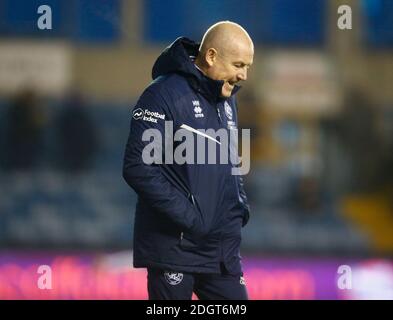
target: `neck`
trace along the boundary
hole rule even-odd
[[[195,61],[194,63],[197,68],[206,76],[207,75],[206,70],[206,68],[204,64],[199,58],[200,57],[196,57]]]

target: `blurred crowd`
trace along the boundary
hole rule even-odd
[[[82,96],[77,92],[70,93],[61,103],[60,107],[55,112],[49,112],[42,97],[31,89],[25,89],[15,94],[10,100],[2,118],[2,152],[0,153],[1,167],[8,172],[24,170],[34,170],[43,166],[48,166],[61,171],[72,173],[76,173],[88,170],[94,165],[94,160],[99,148],[97,128],[88,111],[87,106]],[[54,128],[52,137],[49,128]]]

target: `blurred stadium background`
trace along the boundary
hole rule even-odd
[[[132,231],[136,196],[122,180],[122,159],[129,128],[130,111],[135,101],[151,79],[151,68],[158,54],[178,36],[186,36],[199,41],[207,27],[220,20],[231,20],[244,25],[256,43],[256,55],[249,79],[239,94],[240,127],[251,128],[251,172],[245,177],[252,213],[250,222],[243,230],[242,256],[251,299],[332,299],[393,298],[393,0],[166,0],[0,0],[0,299],[143,299],[147,298],[145,270],[132,268]],[[337,8],[343,4],[352,6],[353,30],[339,30]],[[52,272],[52,290],[40,290],[37,286],[39,265],[50,265]],[[49,5],[52,11],[52,30],[40,30],[37,25],[39,5]],[[342,290],[338,286],[341,265],[351,266],[352,290]]]

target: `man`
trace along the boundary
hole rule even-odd
[[[237,118],[236,104],[234,95],[239,88],[236,84],[247,79],[247,71],[253,61],[253,42],[245,30],[237,24],[226,21],[211,26],[205,34],[200,45],[184,37],[178,39],[163,51],[155,63],[152,72],[153,81],[143,93],[133,111],[130,133],[125,152],[123,172],[124,179],[139,194],[136,208],[134,238],[134,266],[148,268],[148,291],[150,299],[191,299],[193,291],[200,299],[248,299],[243,276],[239,251],[241,236],[241,227],[248,223],[249,209],[241,177],[232,173],[233,163],[169,163],[159,161],[149,164],[145,163],[146,147],[149,143],[143,135],[150,129],[156,130],[164,137],[167,132],[166,122],[172,121],[173,131],[183,128],[190,130],[195,137],[204,137],[218,147],[222,143],[208,135],[199,134],[195,129],[236,130]],[[165,147],[163,153],[170,152]]]

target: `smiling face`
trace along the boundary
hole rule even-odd
[[[230,97],[236,83],[247,80],[247,73],[249,68],[253,62],[254,48],[252,40],[246,31],[240,25],[228,21],[224,21],[216,24],[209,28],[202,40],[199,53],[195,63],[207,76],[214,80],[224,80],[221,95],[224,97]]]
[[[221,52],[212,48],[207,51],[207,59],[209,66],[206,70],[206,75],[215,80],[223,80],[224,82],[221,93],[223,97],[230,97],[236,83],[247,80],[247,74],[249,69],[253,62],[253,57],[254,53],[252,45],[245,43],[236,43],[238,44],[233,44],[231,50],[221,50]]]

